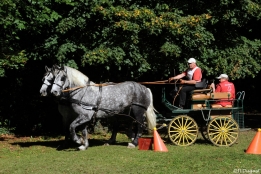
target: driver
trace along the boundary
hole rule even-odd
[[[180,94],[179,101],[179,108],[182,109],[183,109],[185,105],[186,97],[187,93],[192,91],[196,89],[195,85],[196,83],[201,81],[202,77],[202,72],[200,68],[196,65],[196,61],[195,58],[189,58],[188,63],[189,68],[187,70],[176,76],[172,77],[169,78],[169,82],[173,80],[181,79],[180,80],[180,84],[184,84],[180,91],[179,96]],[[182,80],[183,77],[185,77],[188,79],[186,80]]]

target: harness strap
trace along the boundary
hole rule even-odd
[[[95,123],[96,118],[98,110],[99,110],[99,106],[101,102],[102,94],[102,86],[99,86],[99,96],[97,100],[96,107],[96,109],[92,117],[93,119],[93,123]]]
[[[74,103],[79,105],[83,105],[87,106],[96,107],[96,105],[91,104],[75,99],[72,99],[68,100],[72,103]]]
[[[143,105],[139,103],[133,103],[130,105],[134,105],[144,108],[146,111],[147,108]]]
[[[74,88],[70,88],[68,89],[62,90],[62,92],[66,92],[74,90],[81,88],[83,88],[87,86],[93,86],[98,87],[107,86],[119,84],[120,83],[115,83],[111,82],[99,84],[90,84],[90,81],[87,82],[89,83],[85,86],[79,86]]]

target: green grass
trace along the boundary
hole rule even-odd
[[[246,171],[255,170],[255,173],[261,173],[261,155],[246,154],[245,151],[248,147],[256,134],[256,131],[248,131],[244,132],[240,132],[238,143],[230,147],[217,147],[204,141],[199,137],[195,144],[187,147],[181,147],[173,145],[169,142],[165,142],[169,152],[155,152],[152,150],[144,151],[136,149],[130,149],[126,148],[128,140],[126,136],[122,134],[118,135],[118,141],[116,145],[107,146],[103,146],[104,141],[109,136],[92,136],[90,139],[90,147],[85,151],[76,151],[74,147],[57,152],[56,147],[62,143],[62,139],[56,138],[37,137],[33,138],[27,137],[22,137],[18,138],[2,136],[0,140],[0,173],[6,174],[27,173],[45,174],[52,173],[58,174],[63,173],[97,173],[101,174],[114,173],[151,173],[155,174],[160,173],[164,174],[169,173],[223,173],[235,173],[234,170],[241,169],[238,173],[247,173]]]

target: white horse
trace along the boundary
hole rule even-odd
[[[56,96],[66,95],[68,100],[71,104],[71,106],[78,116],[70,125],[70,132],[73,140],[77,143],[81,145],[79,148],[80,150],[84,150],[89,147],[88,139],[83,140],[76,135],[75,131],[76,127],[80,126],[85,125],[93,118],[104,118],[109,116],[118,115],[122,115],[129,116],[131,115],[124,115],[129,112],[139,125],[137,127],[138,131],[134,139],[130,144],[135,147],[138,143],[138,139],[142,134],[144,125],[143,123],[144,113],[146,116],[148,129],[152,130],[156,125],[156,116],[153,109],[153,105],[152,94],[150,90],[144,86],[138,83],[134,82],[123,82],[118,84],[112,85],[107,85],[103,86],[95,84],[87,80],[88,85],[83,88],[79,88],[78,80],[78,76],[82,73],[72,68],[66,67],[61,67],[56,69],[57,75],[56,73],[51,92]],[[114,129],[110,138],[109,142],[115,142],[116,140],[117,129]],[[76,88],[76,89],[65,94],[62,91],[68,88],[72,89]]]
[[[67,102],[62,102],[62,99],[59,99],[58,110],[62,116],[63,120],[63,126],[65,134],[65,141],[63,145],[63,147],[66,147],[68,144],[68,142],[70,135],[69,127],[72,122],[77,118],[78,114],[74,112],[74,111]],[[55,76],[57,73],[56,68],[57,70],[56,66],[53,66],[53,68],[49,68],[46,66],[45,65],[46,72],[44,75],[43,79],[43,83],[41,88],[40,91],[41,96],[47,96],[50,91],[50,89],[52,86]],[[88,77],[76,70],[74,70],[74,84],[77,86],[85,86],[89,79]],[[84,133],[87,130],[83,130],[83,135]],[[70,67],[66,67],[69,69],[70,69]],[[93,82],[90,83],[93,84]]]

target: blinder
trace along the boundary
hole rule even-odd
[[[45,84],[47,86],[51,86],[52,85],[53,77],[51,72],[48,72],[43,78],[42,80],[44,85]]]
[[[59,88],[63,89],[63,87],[67,78],[66,74],[63,70],[59,70],[55,79],[53,83],[54,84],[58,86]],[[58,77],[61,76],[60,79],[59,81],[59,78],[56,77]],[[62,73],[62,75],[59,74]]]

